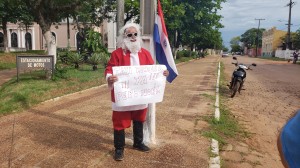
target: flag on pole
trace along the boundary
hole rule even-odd
[[[153,38],[154,38],[155,50],[156,58],[160,65],[161,64],[162,64],[166,66],[168,71],[169,71],[169,76],[167,77],[167,81],[171,83],[177,76],[178,74],[171,49],[168,38],[168,36],[165,25],[164,20],[163,13],[161,7],[160,0],[158,0],[157,11],[158,13],[156,14],[154,27]]]

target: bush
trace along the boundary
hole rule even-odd
[[[68,53],[70,52],[67,51],[63,52],[61,51],[57,53],[57,60],[59,60],[63,63],[66,64],[68,60]]]
[[[99,63],[100,65],[100,63],[104,66],[102,67],[106,67],[107,64],[110,58],[108,54],[109,53],[103,52],[99,53],[94,53],[90,55],[92,56],[88,58],[87,63],[93,65],[93,70],[97,70],[98,66]]]
[[[183,51],[178,51],[176,57],[178,59],[184,57],[189,57],[196,58],[197,56],[197,52],[195,52],[188,50],[181,50]]]
[[[104,67],[106,67],[108,62],[110,58],[110,57],[108,53],[102,53],[101,58],[101,62]]]
[[[98,66],[98,64],[102,63],[101,62],[101,53],[94,53],[91,55],[92,56],[88,58],[87,62],[93,66],[93,69],[94,71],[97,70]]]
[[[68,62],[72,63],[72,65],[73,63],[76,69],[80,68],[79,67],[79,64],[83,62],[83,58],[81,54],[77,53],[69,52],[68,55]]]
[[[108,50],[103,46],[102,41],[102,37],[101,33],[95,31],[91,29],[88,29],[86,33],[86,37],[84,41],[83,42],[83,47],[82,51],[83,51],[90,54],[90,53],[99,52],[105,52]]]
[[[65,67],[62,65],[58,63],[55,65],[54,77],[53,79],[54,81],[60,78],[63,79],[68,79],[69,77],[67,73],[68,70],[67,67]]]
[[[194,60],[195,59],[198,57],[198,53],[193,51],[191,52],[191,56]]]
[[[177,54],[177,58],[188,57],[189,57],[189,52],[186,50],[181,50],[183,51],[178,51]]]
[[[191,51],[187,50],[183,50],[183,57],[190,57],[191,53]]]

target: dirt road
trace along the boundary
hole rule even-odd
[[[11,79],[12,76],[16,76],[17,74],[17,70],[15,69],[11,69],[7,70],[1,70],[0,77],[1,81],[0,79],[0,88],[1,86],[1,85]]]
[[[228,146],[226,146],[221,156],[225,161],[224,167],[237,167],[241,168],[252,167],[274,167],[279,168],[283,167],[277,149],[276,143],[279,131],[286,122],[288,118],[300,108],[300,66],[289,63],[286,61],[278,62],[267,60],[238,56],[238,60],[245,64],[250,64],[254,61],[257,65],[253,71],[247,71],[247,79],[245,83],[245,90],[241,90],[241,94],[237,94],[233,99],[229,99],[226,103],[242,125],[243,125],[252,133],[249,139],[244,142],[233,142]],[[234,68],[232,64],[232,57],[221,58],[224,63],[226,76],[229,79]]]
[[[167,84],[163,103],[157,103],[156,111],[156,136],[157,144],[151,146],[153,150],[149,153],[143,153],[132,149],[132,134],[130,129],[126,130],[126,138],[125,159],[121,162],[117,162],[113,160],[113,132],[111,118],[111,110],[110,93],[105,86],[92,89],[79,93],[63,97],[57,100],[49,101],[21,113],[5,116],[0,118],[0,167],[46,167],[55,168],[62,167],[66,168],[83,167],[97,167],[101,168],[116,167],[128,168],[137,167],[150,168],[154,167],[167,168],[182,167],[197,168],[208,167],[209,156],[210,152],[210,139],[201,136],[200,131],[207,126],[206,122],[202,120],[202,116],[213,115],[214,110],[213,106],[214,102],[202,94],[215,95],[216,72],[218,57],[212,56],[207,58],[189,62],[178,66],[178,70],[180,74],[172,84]]]

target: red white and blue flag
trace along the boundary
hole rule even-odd
[[[163,13],[161,7],[160,0],[158,0],[158,6],[157,10],[158,14],[156,14],[155,20],[153,37],[154,39],[155,50],[156,58],[160,65],[161,64],[162,64],[166,66],[168,71],[169,71],[169,76],[167,77],[167,81],[171,83],[177,76],[178,74],[171,49],[168,38],[168,36],[165,25],[164,20]]]

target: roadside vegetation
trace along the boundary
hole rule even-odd
[[[272,57],[271,57],[260,57],[258,58],[264,59],[276,61],[289,61],[285,59],[284,58]]]
[[[294,62],[293,61],[293,60],[292,56],[290,60],[288,60],[284,58],[270,57],[260,57],[258,58],[264,59],[276,61],[286,61],[290,63]],[[300,63],[298,60],[297,63],[298,64],[300,65]]]
[[[187,50],[181,50],[183,51],[178,51],[176,54],[175,64],[176,63],[185,62],[190,60],[193,59],[203,58],[209,54],[207,52],[199,53],[193,51]]]
[[[231,139],[237,140],[241,140],[249,136],[249,132],[246,131],[238,122],[238,121],[230,111],[230,110],[226,105],[226,101],[230,98],[229,95],[229,90],[227,85],[229,80],[226,77],[224,73],[224,65],[225,64],[221,63],[220,85],[219,87],[220,101],[220,118],[218,122],[215,118],[214,115],[210,116],[204,118],[210,125],[208,129],[202,133],[204,136],[215,139],[219,142],[220,148],[224,145],[230,142]]]
[[[0,87],[0,115],[3,115],[24,110],[44,101],[67,94],[90,88],[96,86],[98,86],[104,83],[103,75],[104,67],[100,64],[97,70],[93,70],[92,66],[86,63],[82,63],[79,68],[75,68],[74,64],[68,63],[63,63],[59,60],[58,60],[55,71],[51,80],[46,80],[46,72],[42,70],[23,73],[19,74],[19,82],[17,82],[17,77],[12,78],[12,79],[5,83]],[[27,53],[10,53],[8,54],[0,53],[0,58],[5,57],[8,62],[2,62],[4,65],[9,64],[13,65],[7,68],[16,68],[15,60],[17,54],[25,55],[24,54],[30,55]]]
[[[19,82],[17,82],[17,77],[15,77],[3,84],[0,88],[0,116],[22,111],[47,100],[62,96],[63,95],[72,93],[87,89],[92,87],[99,86],[105,83],[104,74],[104,68],[109,58],[110,57],[102,53],[92,55],[88,57],[81,56],[73,52],[62,51],[57,53],[59,54],[53,78],[50,80],[46,80],[46,71],[33,71],[19,74]],[[44,51],[20,53],[0,53],[1,66],[1,70],[5,69],[16,68],[16,55],[39,55],[44,54]],[[194,57],[183,57],[185,58],[176,60],[177,63],[191,60]]]

